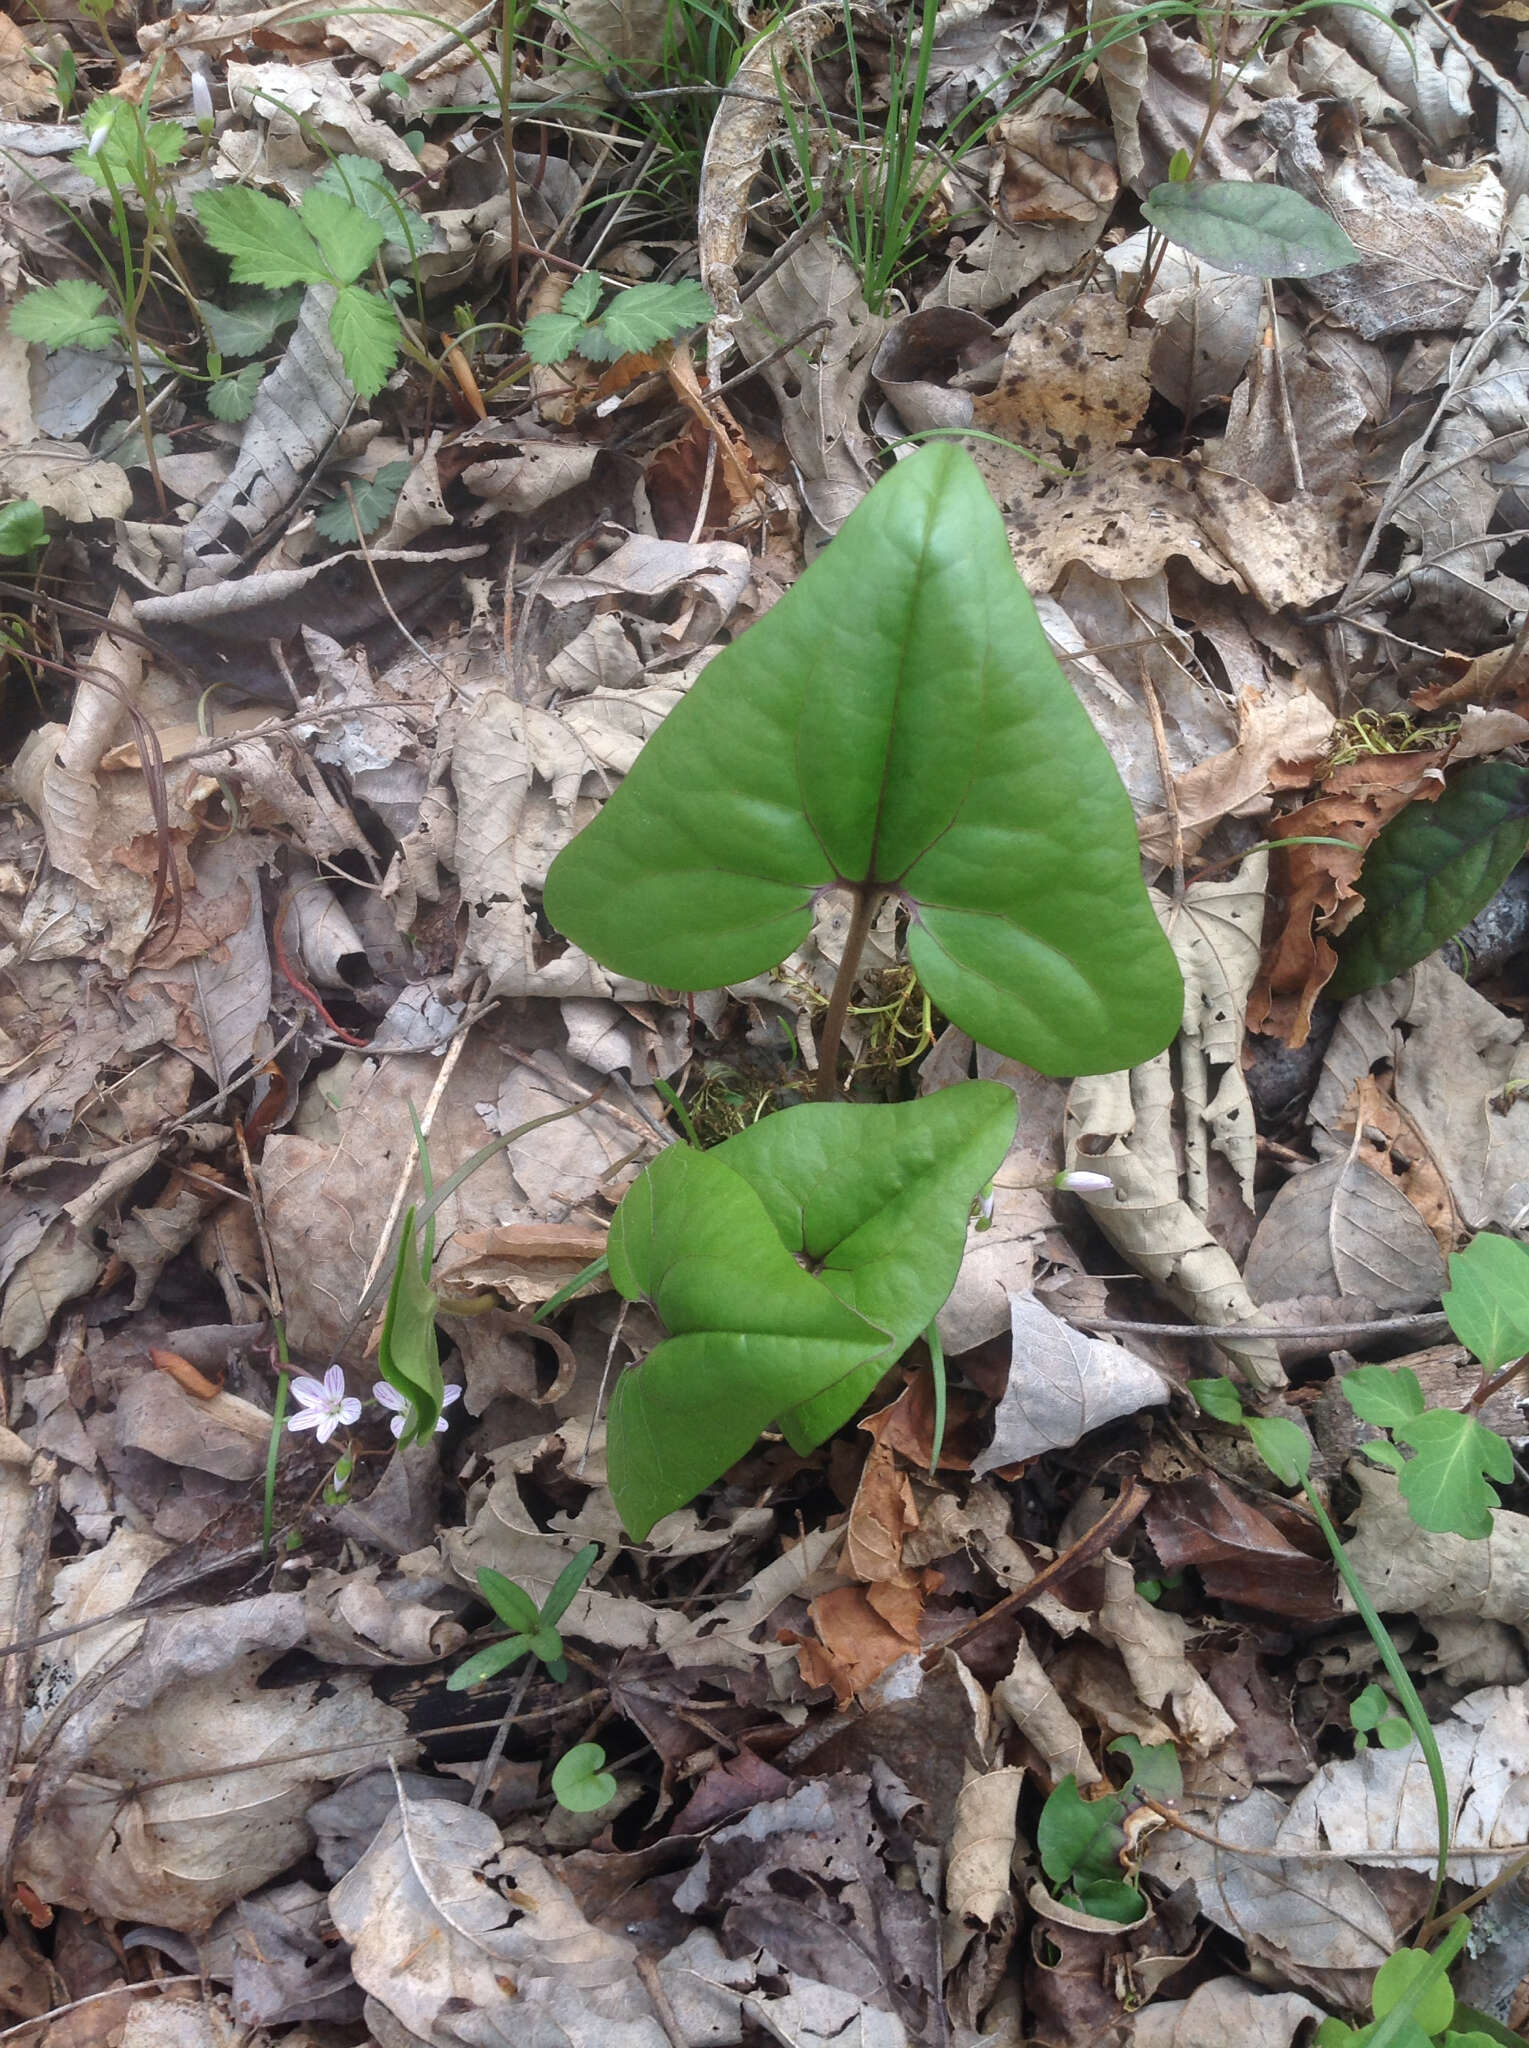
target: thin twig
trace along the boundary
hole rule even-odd
[[[469,1802],[471,1809],[480,1809],[488,1796],[494,1773],[506,1747],[508,1736],[534,1672],[534,1660],[529,1660],[500,1721],[475,1781]]]
[[[1079,1329],[1094,1332],[1222,1339],[1233,1338],[1310,1339],[1332,1337],[1366,1337],[1414,1332],[1448,1323],[1441,1310],[1405,1316],[1313,1325],[1206,1324],[1176,1324],[1137,1320],[1067,1316],[1063,1319]]]

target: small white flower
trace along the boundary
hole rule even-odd
[[[330,1365],[322,1381],[306,1376],[297,1376],[291,1383],[291,1393],[302,1412],[289,1416],[287,1427],[294,1432],[311,1428],[315,1431],[318,1443],[325,1443],[341,1427],[351,1427],[359,1418],[363,1409],[360,1399],[346,1395],[343,1371],[338,1365]]]
[[[99,157],[106,145],[109,138],[112,122],[110,118],[103,118],[92,134],[87,147],[87,156],[92,159]]]
[[[374,1383],[372,1393],[380,1405],[392,1413],[391,1432],[395,1439],[400,1438],[411,1424],[413,1415],[413,1404],[387,1382]],[[442,1409],[448,1408],[460,1397],[462,1390],[458,1384],[447,1384],[443,1389]],[[448,1426],[444,1411],[436,1423],[436,1433],[444,1432]]]
[[[1076,1170],[1059,1172],[1051,1183],[1057,1190],[1085,1194],[1107,1192],[1113,1188],[1113,1182],[1109,1175],[1096,1172]]]
[[[215,111],[210,83],[205,75],[198,70],[190,73],[191,100],[194,118],[203,132],[210,132],[215,119]]]

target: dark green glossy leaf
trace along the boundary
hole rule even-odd
[[[716,1157],[678,1145],[665,1152],[638,1178],[613,1218],[608,1247],[612,1282],[627,1299],[650,1301],[670,1335],[640,1364],[618,1378],[610,1405],[608,1449],[610,1487],[624,1526],[640,1541],[659,1518],[684,1505],[747,1452],[761,1432],[790,1410],[821,1394],[889,1344],[889,1335],[846,1306],[792,1260],[757,1193]]]
[[[1011,558],[1003,523],[971,459],[949,443],[929,445],[885,476],[784,598],[704,670],[601,812],[552,865],[544,900],[552,923],[609,968],[669,988],[697,990],[747,978],[780,962],[808,936],[816,895],[838,885],[865,896],[893,891],[908,908],[907,957],[935,1004],[978,1041],[1054,1075],[1112,1071],[1149,1059],[1173,1038],[1182,1015],[1182,979],[1142,887],[1132,808],[1105,748],[1057,665]]]
[[[1504,760],[1471,765],[1454,777],[1436,803],[1414,802],[1380,832],[1367,854],[1360,880],[1366,906],[1341,937],[1339,967],[1327,991],[1340,999],[1387,982],[1443,945],[1488,903],[1529,845],[1529,771]]]
[[[1498,1233],[1480,1232],[1466,1248],[1448,1259],[1450,1284],[1440,1303],[1456,1336],[1488,1370],[1496,1370],[1529,1353],[1529,1247]]]
[[[1171,180],[1152,189],[1141,210],[1151,225],[1172,242],[1224,270],[1259,277],[1307,277],[1325,274],[1357,262],[1360,253],[1341,226],[1325,211],[1285,187],[1236,181],[1182,182]]]
[[[826,1289],[889,1334],[886,1347],[831,1390],[781,1416],[781,1424],[794,1448],[804,1452],[827,1439],[862,1403],[888,1368],[928,1326],[955,1284],[966,1242],[970,1205],[1006,1156],[1016,1125],[1014,1093],[1000,1084],[977,1082],[942,1090],[924,1099],[889,1105],[812,1104],[762,1119],[710,1154],[741,1175],[759,1195],[787,1251],[817,1274]]]

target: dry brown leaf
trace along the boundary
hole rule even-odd
[[[1130,438],[1151,400],[1147,369],[1151,337],[1131,328],[1125,308],[1110,294],[1080,295],[1063,315],[1022,323],[1010,341],[997,388],[973,399],[973,424],[1053,463],[1058,457],[1078,464],[1080,472]],[[972,453],[1002,501],[1049,502],[1055,483],[1052,473],[979,441]]]
[[[1205,759],[1174,778],[1178,820],[1187,853],[1194,853],[1209,830],[1225,816],[1265,816],[1272,787],[1302,786],[1326,755],[1335,724],[1334,715],[1314,692],[1300,689],[1291,695],[1258,697],[1244,691],[1238,702],[1239,736],[1235,747]],[[1143,852],[1149,858],[1165,865],[1173,855],[1172,824],[1166,812],[1158,811],[1140,821]]]
[[[1146,1362],[1119,1344],[1072,1330],[1028,1291],[1011,1296],[1011,1359],[1007,1383],[994,1415],[992,1441],[972,1464],[975,1477],[1075,1444],[1092,1431],[1143,1408],[1166,1403],[1170,1384]]]
[[[59,99],[46,63],[32,52],[31,46],[17,22],[7,16],[0,18],[0,117],[8,121],[21,121],[59,106]]]
[[[1244,1277],[1255,1302],[1291,1297],[1355,1298],[1382,1315],[1421,1309],[1437,1301],[1446,1282],[1445,1261],[1432,1231],[1398,1184],[1372,1168],[1357,1135],[1349,1150],[1293,1175],[1281,1188],[1260,1221],[1245,1261]]]
[[[888,1667],[922,1646],[917,1626],[923,1598],[911,1588],[898,1599],[900,1589],[839,1586],[812,1600],[809,1611],[816,1638],[783,1630],[781,1639],[796,1646],[802,1678],[810,1686],[831,1686],[841,1710],[869,1688]]]
[[[915,1586],[921,1577],[902,1562],[902,1538],[918,1526],[918,1515],[909,1478],[899,1467],[891,1448],[884,1439],[873,1438],[856,1490],[846,1531],[844,1560],[846,1570],[864,1583]]]
[[[1208,1756],[1235,1732],[1235,1724],[1203,1677],[1188,1662],[1185,1650],[1193,1631],[1183,1619],[1149,1603],[1138,1593],[1131,1563],[1107,1554],[1104,1560],[1105,1595],[1095,1620],[1095,1632],[1119,1652],[1142,1704],[1154,1711],[1167,1705],[1187,1747],[1197,1756]]]
[[[1068,222],[1091,224],[1101,210],[1108,211],[1117,196],[1118,178],[1112,165],[1084,145],[1096,133],[1091,115],[1054,87],[1047,87],[1019,111],[1003,115],[990,131],[996,154],[989,176],[989,198],[1000,218],[1009,224]]]
[[[1022,1767],[1007,1766],[983,1773],[969,1772],[957,1800],[945,1880],[947,1913],[971,1931],[989,1931],[1002,1921],[1015,1919],[1016,1906],[1010,1868],[1017,1836],[1017,1805],[1025,1774]]]
[[[1324,2010],[1296,1992],[1261,1994],[1239,1977],[1222,1977],[1199,1986],[1186,2001],[1156,2000],[1135,2018],[1133,2048],[1226,2048],[1229,2043],[1259,2042],[1263,2048],[1290,2048],[1308,2022],[1319,2023],[1325,2018]]]
[[[1090,1752],[1082,1730],[1025,1636],[1020,1634],[1011,1671],[995,1685],[993,1699],[1040,1756],[1054,1785],[1070,1774],[1082,1790],[1100,1782],[1103,1775]]]

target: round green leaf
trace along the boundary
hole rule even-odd
[[[1324,274],[1358,262],[1359,252],[1345,232],[1328,213],[1284,187],[1235,181],[1170,182],[1155,187],[1142,206],[1145,217],[1165,238],[1227,272],[1262,277],[1310,277]]]
[[[934,1003],[977,1040],[1052,1075],[1115,1071],[1154,1056],[1175,1034],[1182,1014],[1182,979],[1143,888],[1132,808],[1106,749],[1057,665],[1012,560],[1003,523],[973,462],[951,443],[930,444],[884,477],[783,599],[712,662],[650,740],[620,788],[550,869],[544,903],[553,924],[609,968],[668,988],[697,990],[747,978],[780,962],[808,936],[817,893],[838,885],[863,894],[895,893],[908,908],[908,958]]]
[[[554,1794],[559,1804],[571,1812],[591,1812],[605,1806],[617,1795],[616,1777],[605,1769],[606,1753],[598,1743],[578,1744],[564,1754],[553,1767],[551,1779]]]
[[[1261,1460],[1284,1485],[1295,1486],[1303,1479],[1309,1467],[1313,1447],[1310,1438],[1295,1421],[1285,1418],[1251,1418],[1246,1425]]]
[[[1496,1370],[1529,1352],[1529,1247],[1498,1233],[1480,1232],[1465,1249],[1452,1255],[1448,1261],[1450,1284],[1440,1303],[1455,1335],[1488,1370]]]
[[[1359,879],[1366,905],[1341,936],[1339,966],[1327,992],[1343,998],[1389,981],[1443,945],[1489,903],[1529,845],[1529,770],[1503,760],[1472,765],[1454,777],[1435,803],[1413,802],[1383,829],[1370,848]]]
[[[1377,1972],[1372,1992],[1372,2008],[1376,2019],[1383,2019],[1405,1998],[1419,1979],[1430,1973],[1430,1958],[1425,1950],[1403,1949],[1388,1957]],[[1426,2036],[1441,2034],[1449,2025],[1455,2009],[1454,1993],[1445,1975],[1436,1971],[1418,1996],[1410,2015]]]

